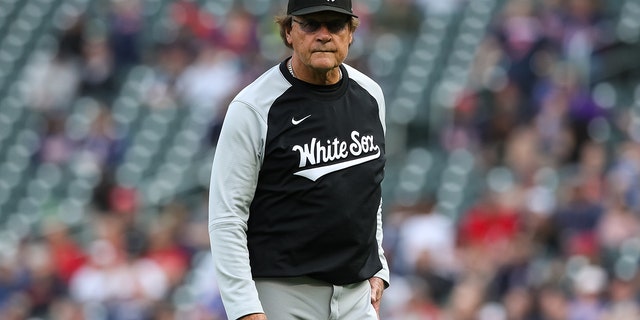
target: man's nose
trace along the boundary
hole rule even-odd
[[[325,42],[331,40],[332,34],[328,29],[328,27],[323,23],[317,31],[317,35],[318,39]]]

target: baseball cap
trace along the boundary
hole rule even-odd
[[[303,15],[323,11],[332,11],[352,16],[357,17],[353,12],[352,7],[352,0],[289,0],[287,10],[287,14],[292,15]]]

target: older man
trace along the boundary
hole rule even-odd
[[[358,319],[377,319],[383,290],[388,284],[389,271],[382,249],[381,183],[383,179],[385,160],[385,102],[380,86],[362,73],[344,63],[359,20],[353,12],[350,0],[289,0],[286,15],[276,18],[285,45],[293,50],[292,56],[267,71],[238,94],[231,103],[224,122],[213,163],[210,188],[209,229],[216,275],[229,319]]]

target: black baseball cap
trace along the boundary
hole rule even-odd
[[[323,11],[332,11],[352,16],[357,17],[353,12],[352,7],[352,0],[289,0],[287,10],[287,14],[292,15],[303,15]]]

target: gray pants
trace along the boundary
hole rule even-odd
[[[255,279],[258,294],[268,319],[273,320],[378,320],[377,315],[371,303],[371,289],[368,281],[342,286],[337,286],[305,277],[297,277],[293,278],[281,278]]]

